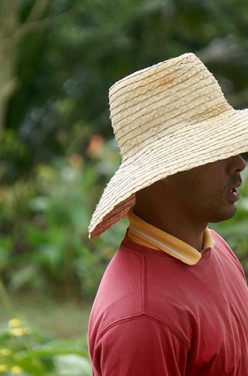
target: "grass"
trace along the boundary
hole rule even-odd
[[[91,365],[88,357],[87,344],[87,328],[88,320],[91,304],[73,300],[50,297],[49,293],[42,295],[31,293],[8,294],[1,283],[0,286],[0,373],[7,376],[17,374],[25,376],[70,376],[74,375],[91,376]]]
[[[4,307],[0,309],[0,324],[5,322],[13,318],[12,316],[17,314],[19,318],[27,322],[32,326],[38,329],[46,332],[58,338],[64,339],[83,337],[87,336],[87,327],[90,310],[92,303],[88,302],[69,300],[64,300],[52,297],[48,295],[40,295],[28,293],[17,294],[9,294],[9,297],[14,309],[15,314],[11,315]]]

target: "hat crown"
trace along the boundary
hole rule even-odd
[[[178,57],[170,59],[134,73],[115,83],[110,89],[109,93],[110,113],[115,136],[118,143],[123,160],[133,157],[140,151],[151,147],[153,139],[168,136],[168,141],[178,129],[188,125],[198,125],[200,121],[205,121],[232,108],[226,101],[217,81],[197,56],[192,53],[188,53]]]

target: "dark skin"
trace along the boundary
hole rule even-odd
[[[236,203],[238,199],[237,189],[241,182],[240,172],[244,170],[246,163],[240,154],[226,159],[204,165],[187,171],[183,171],[159,181],[148,187],[136,193],[136,200],[134,212],[144,220],[156,227],[173,235],[189,244],[198,250],[202,250],[203,242],[203,233],[209,222],[217,222],[225,220],[232,217],[236,211]]]

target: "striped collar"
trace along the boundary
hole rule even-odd
[[[202,255],[199,251],[191,246],[185,242],[159,229],[146,222],[136,215],[131,210],[128,214],[129,224],[128,232],[127,233],[127,237],[134,242],[156,250],[160,250],[179,260],[188,265],[195,265],[201,259]],[[203,250],[204,250],[214,247],[214,241],[211,236],[210,232],[207,227],[204,232],[203,245]]]

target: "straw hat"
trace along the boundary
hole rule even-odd
[[[178,57],[170,59],[134,73],[117,82],[110,88],[109,95],[111,119],[116,139],[119,146],[122,158],[122,162],[119,168],[106,187],[93,215],[89,228],[89,238],[95,238],[116,222],[126,215],[135,203],[135,192],[144,188],[161,179],[173,174],[248,151],[248,109],[242,110],[235,110],[227,102],[217,81],[197,56],[192,53],[187,53]]]

